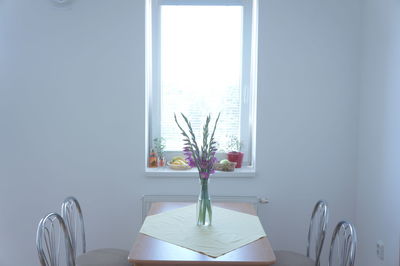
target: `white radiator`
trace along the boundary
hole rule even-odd
[[[152,203],[157,202],[197,202],[198,195],[144,195],[142,198],[142,220],[143,222],[147,214]],[[212,202],[237,202],[252,203],[258,214],[258,205],[268,203],[268,200],[265,198],[260,198],[256,196],[218,196],[212,195],[211,198]]]

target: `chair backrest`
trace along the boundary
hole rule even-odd
[[[61,208],[61,215],[64,220],[71,240],[74,258],[78,257],[79,247],[80,245],[82,253],[86,253],[86,245],[85,230],[83,216],[81,208],[79,203],[76,198],[72,197],[67,197],[63,202]]]
[[[307,253],[307,257],[311,257],[311,253],[314,252],[315,260],[315,265],[318,266],[320,265],[320,257],[325,237],[326,233],[327,225],[329,216],[327,204],[325,201],[321,200],[316,203],[316,204],[313,210],[309,227],[308,238]]]
[[[72,244],[65,224],[61,216],[55,213],[50,213],[40,220],[37,230],[36,241],[36,246],[38,254],[39,259],[41,266],[59,266],[65,258],[65,265],[70,266],[75,266],[75,259],[72,253]],[[60,248],[64,245],[65,249]]]
[[[353,266],[355,261],[355,255],[356,251],[357,239],[355,228],[352,224],[345,221],[340,221],[337,225],[334,230],[332,237],[329,256],[329,261],[328,266]]]

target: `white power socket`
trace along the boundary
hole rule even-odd
[[[384,244],[382,240],[379,240],[377,243],[377,247],[376,252],[377,250],[377,256],[379,259],[383,261],[384,259]]]

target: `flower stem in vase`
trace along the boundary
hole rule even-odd
[[[212,221],[212,209],[211,202],[208,191],[208,187],[209,179],[200,178],[200,192],[197,205],[197,225],[200,226],[210,226]]]

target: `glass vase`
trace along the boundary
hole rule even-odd
[[[212,221],[212,209],[210,197],[208,191],[209,178],[205,179],[200,177],[200,191],[197,204],[197,225],[200,226],[210,226]]]

